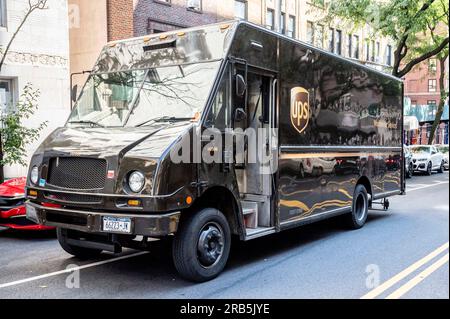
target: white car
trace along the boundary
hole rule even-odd
[[[436,148],[443,154],[444,160],[444,168],[445,170],[449,170],[449,145],[435,145]]]
[[[434,146],[426,145],[414,145],[410,147],[410,152],[414,155],[412,156],[413,166],[413,170],[416,172],[424,172],[431,176],[432,171],[437,171],[442,174],[444,170],[444,157],[442,153]]]

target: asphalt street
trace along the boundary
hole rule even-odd
[[[338,218],[248,242],[233,242],[229,263],[223,274],[213,281],[201,284],[193,284],[179,278],[172,264],[169,250],[165,243],[155,243],[155,248],[148,253],[129,250],[120,255],[104,253],[97,260],[83,261],[73,258],[61,250],[53,233],[36,233],[0,232],[0,298],[199,298],[420,298],[449,298],[449,270],[448,265],[449,247],[449,173],[427,176],[415,176],[407,183],[408,195],[391,198],[391,207],[389,211],[371,211],[368,223],[361,231],[347,231]]]

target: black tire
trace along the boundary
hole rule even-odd
[[[346,220],[347,226],[351,229],[359,229],[363,227],[367,221],[369,205],[368,194],[366,188],[360,184],[356,186],[353,198],[352,212],[346,215]]]
[[[413,165],[411,164],[410,163],[406,174],[406,178],[412,178],[413,174]]]
[[[195,282],[203,282],[211,280],[215,278],[222,272],[226,265],[229,255],[231,243],[231,233],[229,225],[224,215],[216,209],[206,208],[194,213],[180,223],[180,227],[174,239],[172,252],[174,265],[178,272],[184,279]]]
[[[78,258],[83,259],[90,259],[96,257],[103,252],[101,251],[103,250],[92,249],[81,247],[71,245],[67,243],[67,229],[57,228],[57,238],[59,243],[63,250],[72,255]]]
[[[444,162],[442,161],[439,170],[438,168],[438,173],[442,173],[440,174],[444,173]]]
[[[432,174],[432,164],[433,163],[429,162],[427,168],[427,172],[425,173],[429,176],[433,175]]]

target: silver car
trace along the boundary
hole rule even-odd
[[[414,155],[412,156],[413,164],[413,168],[415,172],[423,172],[431,175],[433,171],[437,171],[442,174],[444,170],[444,157],[442,153],[434,146],[426,145],[414,145],[410,147],[410,152]]]
[[[444,168],[445,170],[449,170],[449,145],[435,145],[436,148],[443,154],[444,164]]]

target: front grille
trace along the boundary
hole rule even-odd
[[[49,193],[45,193],[45,197],[50,200],[69,204],[101,204],[103,199],[99,196],[92,195],[76,194],[65,194]]]
[[[62,157],[58,158],[52,158],[49,163],[48,184],[59,188],[79,190],[87,190],[102,189],[104,188],[107,174],[107,165],[106,160],[90,158],[68,157]]]

